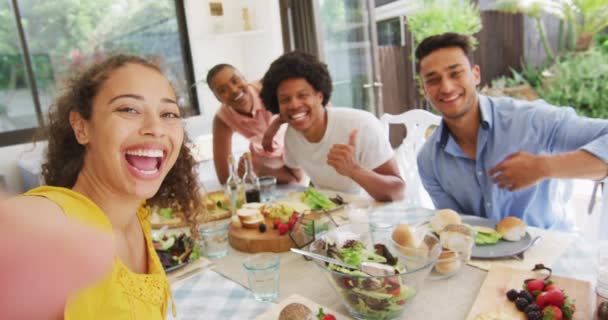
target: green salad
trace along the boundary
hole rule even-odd
[[[333,208],[337,206],[336,204],[325,195],[312,187],[308,187],[301,197],[301,200],[313,210],[328,210]]]
[[[476,234],[475,241],[476,245],[492,245],[497,243],[502,237],[502,235],[496,231],[492,229],[488,228],[474,226],[473,228],[476,232]]]
[[[395,275],[381,276],[371,276],[357,269],[352,269],[330,264],[326,268],[335,271],[332,275],[332,282],[348,305],[357,313],[366,319],[392,319],[401,314],[408,300],[415,296],[416,291],[404,284],[400,275],[406,269],[398,264],[398,259],[390,254],[385,245],[381,244],[376,244],[373,251],[366,248],[364,244],[357,240],[348,240],[340,249],[336,244],[326,243],[326,255],[333,258],[359,268],[363,262],[373,262],[394,268]]]

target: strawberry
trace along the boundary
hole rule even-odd
[[[287,233],[289,230],[290,229],[288,224],[286,224],[281,223],[278,227],[279,235],[283,235]]]
[[[526,281],[524,285],[524,289],[535,296],[539,294],[544,290],[545,284],[543,279],[531,279],[533,280]]]
[[[563,317],[562,312],[558,307],[551,305],[549,305],[543,309],[543,320],[562,320]]]
[[[551,290],[553,291],[548,291],[544,293],[545,297],[545,302],[547,305],[551,305],[555,306],[560,307],[564,304],[564,295],[562,291],[558,290]]]
[[[299,214],[298,216],[298,213],[295,211],[294,210],[291,217],[293,218],[294,217],[298,218]]]
[[[336,320],[336,318],[334,315],[330,314],[325,314],[323,310],[323,308],[319,308],[319,310],[316,316],[316,319],[321,320]]]
[[[280,218],[275,218],[273,222],[273,227],[274,229],[278,229],[279,225],[282,223]]]
[[[545,299],[545,295],[546,293],[542,292],[544,293],[539,294],[536,298],[536,303],[541,309],[545,307],[547,304]]]
[[[550,284],[546,286],[545,285],[544,291],[546,291],[559,290],[559,289],[556,285],[552,283],[553,284]]]

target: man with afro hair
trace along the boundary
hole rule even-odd
[[[294,51],[283,55],[273,62],[263,78],[260,96],[270,112],[277,114],[289,125],[285,137],[285,170],[296,171],[301,178],[303,172],[309,177],[315,187],[356,194],[364,190],[377,201],[390,201],[400,199],[404,196],[405,184],[399,173],[392,149],[379,120],[369,112],[350,108],[326,107],[331,96],[332,87],[331,78],[326,65],[310,54]]]

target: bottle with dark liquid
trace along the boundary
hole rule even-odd
[[[243,176],[243,181],[245,193],[245,198],[247,203],[260,202],[260,189],[259,180],[255,173],[253,169],[251,154],[247,152],[243,155],[245,159],[245,172]]]

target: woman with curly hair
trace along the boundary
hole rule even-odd
[[[392,148],[385,136],[380,122],[373,114],[360,110],[334,107],[326,108],[332,92],[331,77],[326,65],[310,54],[294,51],[283,55],[273,62],[263,78],[261,96],[264,103],[270,111],[281,116],[282,120],[289,124],[285,137],[285,169],[300,175],[303,170],[310,178],[315,186],[349,193],[359,193],[364,190],[377,201],[390,201],[402,198],[405,184],[400,176]]]
[[[193,161],[185,144],[187,139],[183,128],[175,90],[156,64],[135,56],[116,55],[86,69],[69,80],[65,89],[49,111],[48,148],[42,174],[47,184],[7,201],[7,205],[30,213],[65,222],[77,221],[110,234],[113,240],[114,260],[110,273],[92,286],[70,297],[66,303],[63,312],[64,319],[165,319],[171,294],[168,281],[152,244],[150,222],[150,205],[158,205],[164,207],[176,206],[193,223],[200,201]]]

